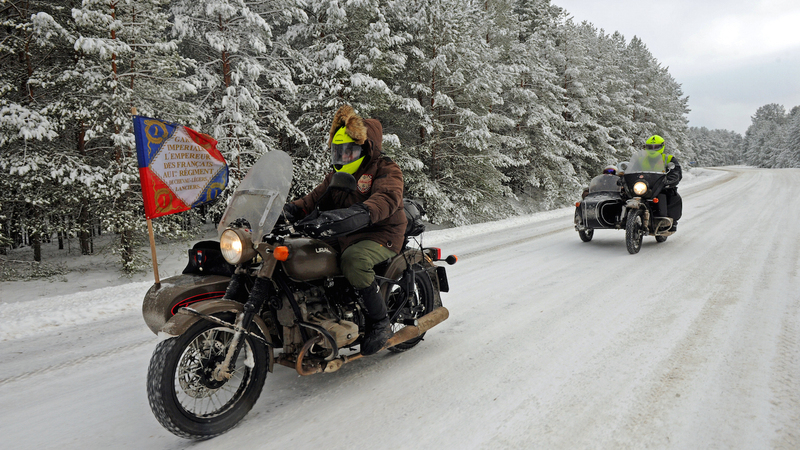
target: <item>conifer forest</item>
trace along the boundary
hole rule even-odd
[[[733,131],[688,127],[690,101],[676,81],[639,38],[606,32],[587,22],[575,23],[567,11],[545,0],[0,0],[0,252],[30,245],[38,262],[42,242],[73,240],[84,255],[95,251],[92,240],[99,234],[114,234],[121,269],[131,273],[150,263],[143,248],[147,235],[130,112],[182,124],[214,137],[230,168],[230,181],[224,195],[215,204],[152,220],[158,240],[191,236],[200,225],[217,221],[230,194],[259,155],[278,148],[291,155],[294,168],[291,198],[307,193],[330,169],[327,137],[334,111],[350,103],[362,117],[379,119],[384,127],[383,151],[404,170],[405,196],[422,201],[431,223],[461,225],[567,206],[577,198],[584,185],[606,165],[626,160],[653,133],[664,137],[671,152],[687,167],[744,164],[762,167],[800,167],[800,108],[771,104],[758,108],[744,137]]]

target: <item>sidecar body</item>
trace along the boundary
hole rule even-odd
[[[596,229],[623,229],[625,197],[620,176],[604,174],[592,179],[589,186],[588,193],[581,201],[576,204],[575,221],[575,231],[584,232]]]

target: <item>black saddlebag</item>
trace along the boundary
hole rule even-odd
[[[197,243],[188,251],[189,255],[189,261],[182,273],[187,274],[215,275],[230,276],[234,273],[235,267],[227,262],[222,256],[219,242],[215,241],[202,241]]]
[[[426,214],[426,212],[421,204],[414,200],[403,198],[404,205],[404,209],[408,223],[406,228],[405,235],[406,237],[411,236],[419,236],[425,229],[425,225],[422,220],[422,216]]]

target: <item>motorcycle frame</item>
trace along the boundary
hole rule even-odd
[[[360,358],[361,354],[341,356],[335,339],[322,327],[303,321],[299,306],[296,302],[288,283],[288,276],[281,271],[277,274],[278,261],[273,257],[273,251],[281,242],[272,243],[264,241],[256,245],[256,250],[262,261],[261,267],[255,272],[255,283],[245,303],[238,302],[239,290],[244,288],[244,278],[253,275],[247,263],[238,265],[222,299],[204,300],[192,305],[179,308],[176,314],[166,322],[158,334],[164,338],[179,336],[200,320],[209,321],[234,331],[224,362],[214,370],[213,378],[219,381],[230,378],[233,370],[229,363],[235,360],[243,345],[243,336],[248,336],[265,345],[269,359],[269,372],[273,372],[275,362],[294,368],[302,375],[337,371],[343,364]],[[434,310],[410,323],[386,343],[384,349],[415,338],[449,317],[449,311],[441,305],[439,272],[435,277],[431,273],[437,267],[426,253],[426,248],[415,248],[407,248],[391,260],[383,275],[376,275],[380,288],[380,292],[384,299],[393,285],[398,285],[404,294],[400,309],[407,303],[413,290],[414,277],[417,272],[427,272],[433,286]],[[285,295],[294,313],[304,345],[294,363],[276,357],[269,327],[258,314],[266,302],[279,295],[275,290],[273,282]],[[305,353],[316,343],[320,343],[322,339],[327,339],[333,351],[325,360],[324,366],[305,369],[302,364]],[[229,323],[215,316],[224,312],[236,313],[236,323]],[[320,333],[315,337],[309,337],[306,328]],[[413,266],[421,263],[430,266],[415,270]],[[250,330],[254,323],[256,330]]]

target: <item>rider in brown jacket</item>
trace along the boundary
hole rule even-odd
[[[407,221],[403,207],[403,177],[399,166],[381,153],[382,127],[378,120],[359,117],[350,105],[344,105],[335,113],[328,142],[334,168],[317,187],[307,195],[286,205],[284,215],[291,221],[304,218],[318,207],[321,212],[300,222],[304,230],[322,237],[336,237],[341,251],[342,272],[355,289],[363,303],[366,313],[366,333],[360,349],[363,355],[373,354],[381,349],[392,333],[385,303],[380,295],[373,268],[377,264],[396,255],[402,248]],[[353,191],[328,189],[334,174],[341,171],[351,173],[357,181],[357,189]]]

